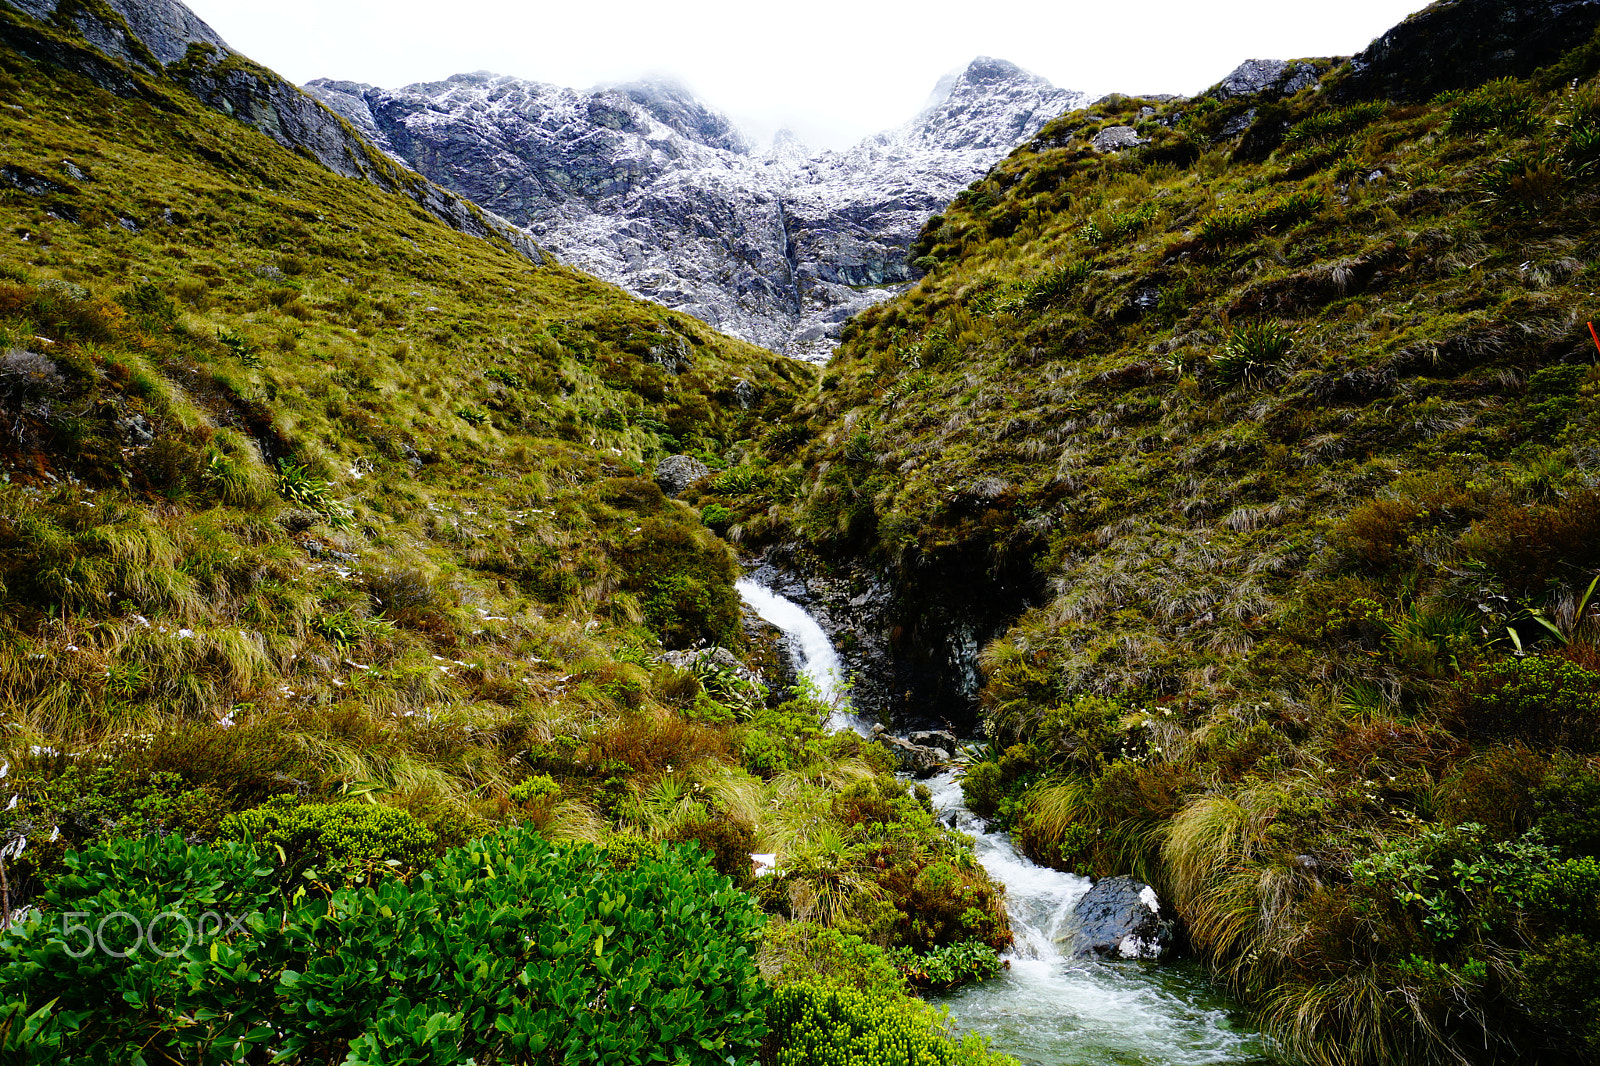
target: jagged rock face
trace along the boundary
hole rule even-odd
[[[953,755],[954,734],[971,735],[979,724],[982,677],[978,659],[981,648],[1001,634],[1038,594],[1033,575],[1008,568],[992,574],[982,558],[952,559],[947,567],[897,580],[863,562],[825,570],[793,545],[777,545],[745,563],[748,577],[805,608],[828,635],[843,661],[852,708],[864,719],[887,722],[898,730],[929,730],[908,734],[912,745],[941,747]]]
[[[731,123],[677,85],[650,80],[584,92],[480,72],[394,90],[321,79],[305,87],[388,152],[434,181],[522,225],[557,255],[647,298],[686,311],[727,332],[790,355],[821,361],[831,352],[846,318],[914,280],[906,251],[925,220],[1050,118],[1087,100],[1005,62],[984,58],[941,82],[926,110],[900,128],[870,137],[846,152],[809,153],[787,132],[757,153]]]
[[[229,55],[233,52],[217,33],[184,5],[173,0],[106,0],[107,6],[123,18],[136,40],[164,65],[182,59],[191,44],[203,44],[215,49],[219,55]],[[77,10],[72,18],[79,30],[101,51],[124,61],[146,66],[135,45],[119,28],[108,25],[87,11]],[[47,21],[60,6],[62,0],[9,0],[13,5],[36,18]]]
[[[1342,97],[1385,97],[1408,100],[1427,99],[1440,92],[1474,85],[1503,76],[1524,77],[1590,37],[1600,19],[1600,0],[1444,0],[1415,15],[1388,31],[1351,60],[1351,74],[1337,92]]]

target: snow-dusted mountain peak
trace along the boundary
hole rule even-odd
[[[1084,94],[1066,91],[1004,60],[982,57],[939,81],[926,108],[896,129],[871,136],[844,152],[811,152],[787,129],[760,151],[728,118],[671,79],[649,78],[582,91],[480,71],[391,90],[341,81],[316,80],[304,88],[346,117],[384,150],[435,181],[520,224],[557,255],[647,298],[689,312],[719,328],[786,354],[821,362],[831,353],[844,320],[914,280],[906,253],[923,222],[1051,117],[1088,103]]]

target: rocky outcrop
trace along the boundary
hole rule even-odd
[[[1587,40],[1600,22],[1600,0],[1442,0],[1391,29],[1350,60],[1350,74],[1336,90],[1341,98],[1427,99],[1443,91],[1473,86],[1503,76],[1523,77]]]
[[[1311,63],[1253,59],[1244,62],[1204,95],[1223,101],[1242,96],[1259,96],[1275,99],[1292,95],[1317,83],[1319,74]]]
[[[661,661],[679,669],[692,671],[698,668],[708,667],[729,672],[751,685],[763,683],[760,674],[744,664],[730,650],[720,647],[667,651],[660,656]]]
[[[691,484],[710,473],[710,468],[703,462],[691,456],[682,454],[668,456],[659,461],[654,470],[654,479],[657,484],[668,497],[676,497],[686,490]]]
[[[82,5],[70,3],[67,17],[80,33],[103,54],[159,74],[164,66],[184,58],[191,45],[201,45],[224,55],[233,54],[217,33],[184,5],[173,0],[105,0],[105,5],[120,17],[122,25],[104,20]],[[42,21],[49,21],[61,6],[63,0],[6,0],[13,6]]]
[[[530,236],[469,202],[403,170],[365,141],[340,117],[284,79],[238,54],[207,24],[177,0],[106,0],[103,7],[53,0],[5,0],[15,9],[85,43],[82,49],[35,30],[16,17],[0,19],[0,40],[31,58],[67,67],[87,76],[107,91],[126,97],[155,95],[131,73],[170,80],[187,88],[207,106],[236,119],[343,176],[360,179],[409,197],[427,212],[458,231],[502,243],[539,263],[548,261],[544,252]]]
[[[1095,956],[1128,959],[1157,959],[1165,953],[1171,943],[1171,927],[1160,916],[1160,903],[1153,888],[1124,875],[1099,880],[1073,907],[1070,930],[1063,944],[1064,953],[1073,957]]]
[[[305,87],[396,159],[436,182],[517,223],[562,257],[645,297],[694,315],[722,330],[788,355],[820,361],[830,354],[847,317],[910,283],[917,274],[906,254],[923,223],[1044,122],[1086,100],[1001,60],[983,58],[940,82],[924,111],[898,129],[873,136],[845,152],[810,153],[787,131],[756,152],[728,120],[670,81],[642,81],[581,91],[482,72],[390,90],[344,81],[316,80]]]

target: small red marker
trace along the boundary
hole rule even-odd
[[[1587,323],[1592,337],[1598,350],[1600,350],[1600,334],[1597,334],[1593,321]]]

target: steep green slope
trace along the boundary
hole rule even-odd
[[[2,55],[8,107],[0,110],[7,275],[0,297],[5,402],[4,682],[12,750],[74,751],[132,730],[165,736],[170,724],[238,722],[238,736],[273,733],[272,743],[216,740],[258,767],[205,769],[232,788],[260,790],[265,772],[426,784],[451,797],[504,774],[497,733],[574,681],[562,665],[609,650],[737,639],[729,550],[648,480],[648,466],[666,450],[721,451],[752,432],[765,411],[783,408],[808,371],[563,268],[538,268],[515,252],[445,228],[408,200],[323,171],[179,92],[146,80],[141,99],[116,98],[72,73]],[[368,736],[378,717],[420,713],[394,736]],[[255,725],[305,713],[318,720],[307,734]],[[437,778],[451,766],[465,781]]]
[[[89,50],[80,39],[29,23],[30,49],[0,55],[0,665],[0,894],[32,909],[0,938],[0,1046],[9,1062],[286,1053],[299,1062],[425,1049],[430,1061],[525,1061],[556,1039],[599,1061],[749,1059],[806,1039],[906,1039],[946,1062],[999,1062],[910,998],[910,983],[947,984],[991,975],[1010,936],[997,888],[878,747],[822,729],[829,708],[703,658],[665,662],[663,651],[716,643],[744,650],[731,548],[650,478],[663,454],[689,452],[720,468],[812,384],[814,372],[494,238],[468,235],[424,209],[428,189],[385,190],[326,169],[203,105],[180,85]],[[72,937],[72,913],[194,916],[226,905],[252,908],[251,923],[167,954],[124,938],[86,956]],[[650,939],[611,939],[617,883],[637,897],[628,928],[659,932],[659,912],[699,914],[728,935],[627,960],[629,988],[652,1004],[649,1021],[626,1006],[610,964]],[[397,933],[395,913],[448,914],[426,940]],[[753,882],[750,851],[780,853],[783,873]],[[581,893],[550,886],[547,866],[571,863]],[[514,946],[444,958],[477,934]],[[524,882],[562,901],[559,915],[524,899]],[[780,1013],[764,1014],[771,983],[792,985]],[[526,976],[562,956],[561,983]],[[397,953],[382,974],[364,969],[376,951]]]
[[[1592,43],[1545,71],[1409,104],[1354,99],[1342,67],[1291,99],[1112,100],[1057,120],[927,225],[916,252],[929,274],[907,295],[859,316],[815,393],[766,438],[765,451],[703,493],[747,545],[802,542],[822,563],[875,566],[923,590],[1030,574],[1034,598],[982,657],[989,757],[966,777],[974,806],[1013,825],[1034,856],[1073,869],[1141,874],[1174,900],[1196,948],[1249,995],[1292,1050],[1320,1062],[1480,1060],[1508,1049],[1600,1049],[1595,901],[1600,789],[1600,651],[1591,582],[1600,568],[1594,315],[1600,96]],[[1094,133],[1131,126],[1143,143],[1124,151],[1096,151]]]

